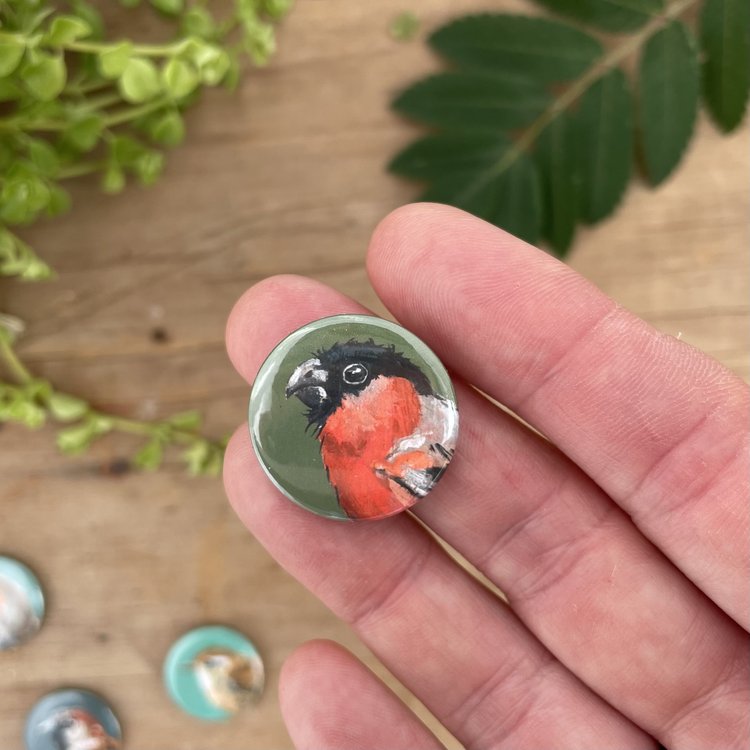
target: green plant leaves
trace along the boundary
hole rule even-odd
[[[18,66],[22,58],[26,48],[24,41],[16,36],[11,34],[0,33],[0,78],[10,75]]]
[[[426,181],[438,180],[452,176],[462,176],[482,171],[503,158],[511,145],[511,141],[503,136],[471,133],[441,133],[427,136],[414,142],[395,157],[389,165],[389,171],[409,178]]]
[[[421,200],[451,204],[504,228],[513,234],[531,243],[538,241],[541,223],[541,198],[538,174],[532,161],[526,154],[514,150],[511,144],[501,140],[491,147],[487,142],[488,150],[495,155],[494,161],[487,160],[480,166],[471,169],[465,164],[454,171],[445,173],[428,188],[422,196]]]
[[[164,88],[175,98],[182,98],[190,94],[199,85],[200,81],[199,74],[192,64],[179,58],[173,58],[166,63],[163,72],[163,78]]]
[[[672,171],[680,160],[693,132],[699,97],[699,68],[696,45],[688,29],[681,22],[673,21],[652,36],[644,47],[639,67],[638,84],[640,97],[639,126],[647,175],[653,186],[661,183]]]
[[[582,182],[581,205],[582,218],[589,223],[594,223],[606,217],[618,203],[630,178],[633,147],[632,128],[632,106],[625,76],[621,69],[613,69],[591,86],[581,100],[577,120],[577,126],[584,137],[579,138]]]
[[[88,22],[81,18],[69,15],[58,15],[53,19],[50,29],[45,38],[45,42],[51,45],[58,46],[62,46],[88,36],[92,33],[92,27]]]
[[[549,98],[540,86],[522,78],[466,72],[448,72],[429,77],[415,84],[396,98],[392,106],[401,113],[430,125],[452,129],[494,132],[523,126],[540,114],[548,104]]]
[[[746,109],[750,84],[750,4],[745,0],[706,0],[700,20],[700,36],[705,56],[703,67],[703,84],[705,101],[711,114],[718,125],[726,132],[733,130],[742,120]]]
[[[664,7],[664,0],[535,0],[540,4],[551,10],[579,21],[596,27],[605,31],[616,32],[623,32],[635,30],[659,13]]]
[[[610,214],[617,206],[632,174],[636,99],[639,145],[648,182],[657,186],[671,174],[682,157],[692,135],[699,101],[700,69],[698,44],[684,22],[676,19],[690,7],[689,2],[673,4],[665,14],[665,0],[537,0],[546,8],[603,30],[623,33],[643,29],[605,49],[598,38],[557,20],[485,13],[458,18],[433,32],[428,43],[454,66],[451,70],[420,80],[394,98],[394,109],[439,131],[414,142],[393,159],[388,168],[398,175],[428,183],[423,199],[442,201],[466,209],[532,242],[540,237],[560,256],[571,246],[577,222],[596,223]],[[745,0],[706,0],[701,19],[704,96],[720,127],[730,130],[742,120],[750,88],[750,4]],[[639,57],[634,98],[622,67],[635,52]]]
[[[563,114],[556,118],[541,134],[538,140],[535,155],[542,180],[541,185],[545,220],[542,229],[542,235],[556,254],[562,255],[571,244],[579,216],[582,184],[578,132],[573,121],[567,115]]]
[[[99,52],[97,57],[98,69],[102,76],[109,79],[117,79],[124,73],[133,54],[133,44],[127,40],[113,45]]]
[[[568,25],[547,19],[495,14],[466,16],[442,27],[431,35],[429,42],[432,47],[450,61],[464,67],[496,73],[513,74],[546,83],[573,79],[587,69],[602,52],[602,45],[593,37]]]
[[[161,82],[158,69],[151,61],[145,58],[131,57],[128,61],[118,81],[118,86],[123,98],[132,103],[140,103],[155,98],[161,91]]]
[[[36,52],[33,57],[25,62],[22,68],[21,75],[24,85],[32,96],[41,101],[50,101],[54,99],[62,92],[66,82],[66,69],[62,55],[54,55],[40,52]]]

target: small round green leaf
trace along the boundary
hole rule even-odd
[[[33,138],[28,143],[28,150],[30,160],[41,174],[51,177],[55,175],[59,169],[60,164],[57,153],[49,143],[39,138]]]
[[[146,471],[153,471],[157,470],[163,461],[164,451],[164,447],[161,441],[153,439],[140,449],[134,458],[134,465],[139,468]]]
[[[24,39],[16,36],[12,34],[0,33],[0,78],[10,75],[17,67],[20,62],[26,48]]]
[[[115,44],[99,53],[97,57],[98,68],[102,76],[106,78],[113,79],[119,78],[125,71],[130,61],[133,54],[133,47],[131,42],[127,41],[123,41]]]
[[[84,38],[90,35],[92,31],[91,25],[80,17],[68,15],[58,15],[53,20],[49,30],[45,37],[45,42],[50,45],[57,46],[63,46],[79,39]]]
[[[164,157],[159,151],[146,151],[133,163],[133,170],[143,186],[148,186],[154,183],[162,173],[164,165]]]
[[[46,209],[47,216],[51,217],[55,217],[67,212],[70,208],[71,200],[69,193],[64,189],[58,185],[54,184],[49,184],[50,194],[50,199]]]
[[[124,189],[126,182],[124,171],[117,163],[110,163],[106,168],[102,177],[101,187],[104,192],[110,194],[116,194],[120,192]]]
[[[415,14],[408,11],[404,11],[396,16],[391,22],[389,26],[389,33],[394,40],[401,42],[408,42],[415,38],[419,31],[420,25],[419,20]]]
[[[161,93],[161,82],[159,72],[155,65],[147,58],[132,57],[128,62],[118,82],[120,92],[127,101],[134,103],[140,103],[153,99]]]
[[[56,98],[63,90],[66,82],[66,69],[62,55],[55,56],[44,53],[36,53],[33,59],[26,61],[21,70],[21,75],[24,85],[31,95],[42,101],[50,101]]]
[[[184,8],[184,0],[150,0],[152,6],[159,11],[168,15],[178,15]]]
[[[16,173],[11,172],[3,181],[0,193],[0,219],[10,224],[22,224],[31,222],[45,209],[50,199],[50,192],[46,182],[30,172]]]
[[[55,419],[62,422],[70,422],[79,419],[85,415],[89,408],[86,402],[78,398],[68,394],[53,392],[48,396],[47,403],[50,411]]]
[[[94,113],[75,118],[62,133],[62,142],[77,151],[86,152],[94,148],[97,144],[104,128],[104,122],[101,116]]]
[[[185,128],[183,119],[179,112],[175,110],[170,110],[160,115],[151,122],[148,130],[149,134],[154,141],[163,145],[173,147],[179,145],[183,140],[185,133]]]
[[[103,35],[104,27],[103,21],[100,13],[93,5],[85,0],[69,0],[68,4],[77,17],[86,22],[89,26],[91,30],[90,37],[93,39],[101,39]]]
[[[277,19],[281,18],[290,11],[294,3],[294,0],[262,0],[261,4],[263,12],[264,12],[273,19]]]
[[[181,21],[181,28],[185,36],[190,37],[192,36],[204,39],[210,39],[217,33],[218,29],[217,25],[213,17],[206,7],[198,6],[194,6],[187,10],[183,15]]]
[[[179,58],[172,58],[165,65],[163,71],[163,83],[166,90],[173,98],[178,99],[182,98],[190,94],[198,85],[200,81],[199,75],[197,71],[191,63]]]

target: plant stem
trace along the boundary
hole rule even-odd
[[[152,101],[136,106],[128,107],[104,117],[104,127],[111,127],[125,123],[152,112],[166,105],[169,100],[165,97],[161,97]]]
[[[177,42],[163,45],[133,45],[132,50],[133,54],[139,56],[161,57],[170,56],[177,53],[184,44],[184,39]],[[98,54],[112,49],[112,43],[103,43],[80,41],[73,41],[60,45],[62,48],[73,52]]]
[[[56,174],[57,179],[64,180],[83,176],[97,172],[105,168],[106,164],[102,161],[96,162],[82,162],[62,169]]]
[[[4,337],[0,337],[0,356],[4,361],[11,374],[19,384],[25,384],[31,381],[33,377],[29,371],[22,362],[9,342]]]
[[[567,89],[527,128],[523,132],[513,145],[488,172],[483,184],[504,171],[532,146],[545,128],[576,101],[600,78],[625,59],[655,33],[670,21],[680,16],[699,0],[676,0],[665,8],[663,13],[649,21],[641,30],[629,37],[602,57],[599,62],[590,68]]]

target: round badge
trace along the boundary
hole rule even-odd
[[[63,689],[47,694],[33,707],[27,718],[25,730],[26,750],[78,750],[84,748],[94,750],[120,750],[122,746],[122,735],[119,723],[108,704],[98,695],[83,689]]]
[[[414,335],[394,323],[366,315],[339,315],[312,322],[289,335],[273,350],[260,369],[252,389],[249,413],[250,434],[259,461],[274,484],[292,501],[319,515],[336,519],[383,519],[405,510],[429,493],[445,470],[453,456],[458,433],[458,414],[454,390],[447,372],[435,354]]]
[[[38,632],[42,624],[45,608],[43,592],[39,581],[30,569],[15,559],[0,556],[0,651],[14,648],[30,638]]]
[[[253,643],[238,631],[222,626],[204,626],[188,632],[175,642],[167,656],[164,667],[164,678],[168,693],[177,705],[187,713],[207,721],[223,721],[229,719],[244,706],[256,702],[262,694],[264,685],[264,665]]]

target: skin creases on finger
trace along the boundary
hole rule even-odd
[[[672,720],[710,685],[727,675],[729,687],[742,675],[725,671],[744,648],[734,626],[643,538],[601,491],[560,453],[459,383],[463,436],[453,465],[428,501],[416,505],[415,511],[428,525],[493,579],[509,596],[526,621],[552,651],[612,703],[664,738],[681,738],[691,717],[679,725]],[[287,333],[315,317],[358,310],[349,299],[315,282],[291,277],[270,279],[239,302],[229,327],[230,351],[239,370],[251,380],[269,348]],[[689,730],[691,734],[722,731],[728,715],[711,698],[702,708],[704,719]],[[266,339],[253,338],[249,348],[244,319],[256,322]],[[292,304],[293,299],[306,299],[305,306]],[[307,300],[315,312],[306,313]],[[660,659],[648,655],[656,650]]]
[[[382,661],[466,747],[529,750],[545,747],[568,747],[572,750],[607,747],[654,748],[653,740],[573,677],[521,624],[504,604],[455,564],[419,525],[406,514],[375,522],[344,523],[318,517],[294,505],[271,486],[253,454],[246,428],[240,428],[227,447],[224,476],[227,493],[241,520],[276,560],[352,627]]]
[[[750,388],[710,357],[674,337],[659,332],[618,305],[571,268],[493,226],[457,209],[433,204],[418,204],[399,208],[384,219],[374,233],[366,263],[373,286],[390,311],[475,386],[510,408],[548,437],[629,514],[641,531],[714,601],[746,629],[750,630],[749,544],[750,524],[750,455],[747,426],[750,419]]]
[[[653,740],[592,693],[559,664],[498,600],[459,569],[413,521],[405,515],[374,523],[341,524],[316,517],[296,507],[271,488],[251,450],[247,432],[241,429],[230,444],[225,464],[225,482],[230,499],[246,525],[283,566],[303,582],[342,618],[353,624],[366,643],[466,746],[525,748],[553,747],[653,747]],[[228,348],[236,367],[250,381],[269,351],[279,340],[312,319],[344,312],[363,312],[352,301],[313,281],[294,277],[273,278],[255,286],[235,307],[228,328]]]
[[[280,701],[285,723],[297,750],[372,750],[377,747],[392,750],[439,750],[442,746],[398,697],[348,651],[329,641],[312,641],[297,649],[283,666],[280,685]]]

